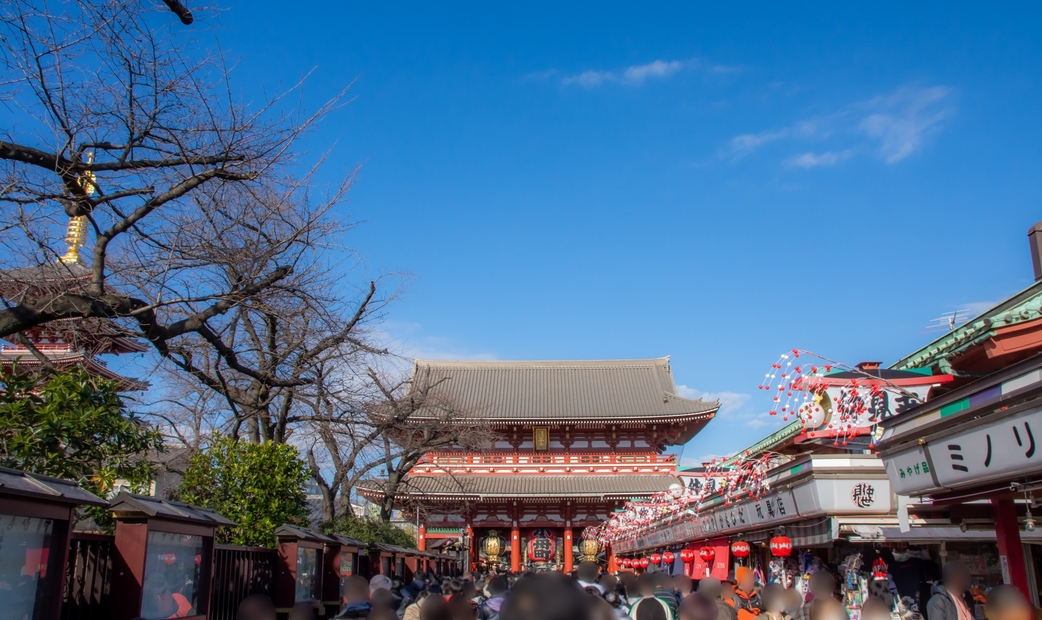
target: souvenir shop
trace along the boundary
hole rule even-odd
[[[1042,441],[1042,405],[1037,404],[1042,392],[1042,359],[1032,358],[950,392],[882,423],[883,432],[878,446],[890,481],[899,498],[899,516],[926,508],[949,511],[949,529],[989,539],[976,544],[947,542],[942,549],[939,541],[930,547],[947,552],[942,561],[960,558],[970,565],[981,585],[1014,584],[1038,603],[1039,577],[1042,573],[1042,542],[1037,533],[1035,516],[1042,493],[1042,450],[1036,450],[1036,442]],[[917,527],[905,534],[915,536]]]

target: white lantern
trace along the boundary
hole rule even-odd
[[[805,430],[813,430],[822,426],[825,422],[826,414],[825,409],[817,402],[811,401],[805,403],[798,408],[797,415]]]
[[[674,483],[669,486],[669,491],[674,499],[678,499],[682,497],[684,492],[684,486],[678,483]]]

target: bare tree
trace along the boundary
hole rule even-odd
[[[351,184],[351,171],[322,197],[311,190],[315,168],[297,160],[296,139],[343,100],[339,96],[309,116],[285,107],[281,96],[253,108],[234,99],[229,74],[219,59],[204,52],[217,46],[140,10],[140,0],[71,0],[59,3],[12,0],[0,8],[2,46],[0,96],[13,115],[0,134],[0,259],[0,338],[18,340],[27,329],[87,318],[102,318],[115,323],[129,336],[146,339],[156,351],[213,388],[246,378],[264,401],[264,390],[305,384],[312,379],[302,374],[282,376],[283,365],[267,363],[262,344],[250,334],[252,319],[281,321],[281,313],[301,310],[295,290],[309,268],[321,267],[320,248],[337,242],[331,214]],[[374,308],[375,287],[363,287],[348,315],[358,317],[347,331],[364,322]],[[204,348],[211,363],[210,373],[199,362]],[[70,248],[62,243],[60,231],[68,224]],[[263,420],[257,412],[247,412],[242,419]],[[232,254],[237,261],[216,260]]]
[[[451,448],[473,452],[488,451],[494,444],[496,435],[481,412],[463,408],[440,389],[443,381],[431,381],[426,373],[414,374],[405,380],[391,383],[371,370],[369,376],[383,398],[370,416],[384,426],[381,432],[382,457],[379,461],[383,476],[370,482],[371,489],[374,482],[379,490],[380,519],[389,521],[410,472],[422,458],[432,452]]]

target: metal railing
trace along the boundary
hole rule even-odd
[[[115,550],[114,537],[105,535],[74,533],[71,539],[68,562],[66,566],[64,596],[61,613],[61,620],[108,620],[111,616],[109,608],[110,580]]]
[[[262,594],[274,599],[274,587],[277,553],[275,549],[216,545],[214,551],[214,562],[211,586],[211,595],[209,613],[209,620],[235,620],[238,606],[243,599],[252,594]]]

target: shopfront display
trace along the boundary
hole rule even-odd
[[[113,619],[118,620],[137,618],[156,620],[174,617],[202,620],[208,615],[215,530],[233,523],[207,508],[122,492],[111,500],[110,508],[116,518],[115,548],[116,552],[111,589],[121,594],[113,600]]]

